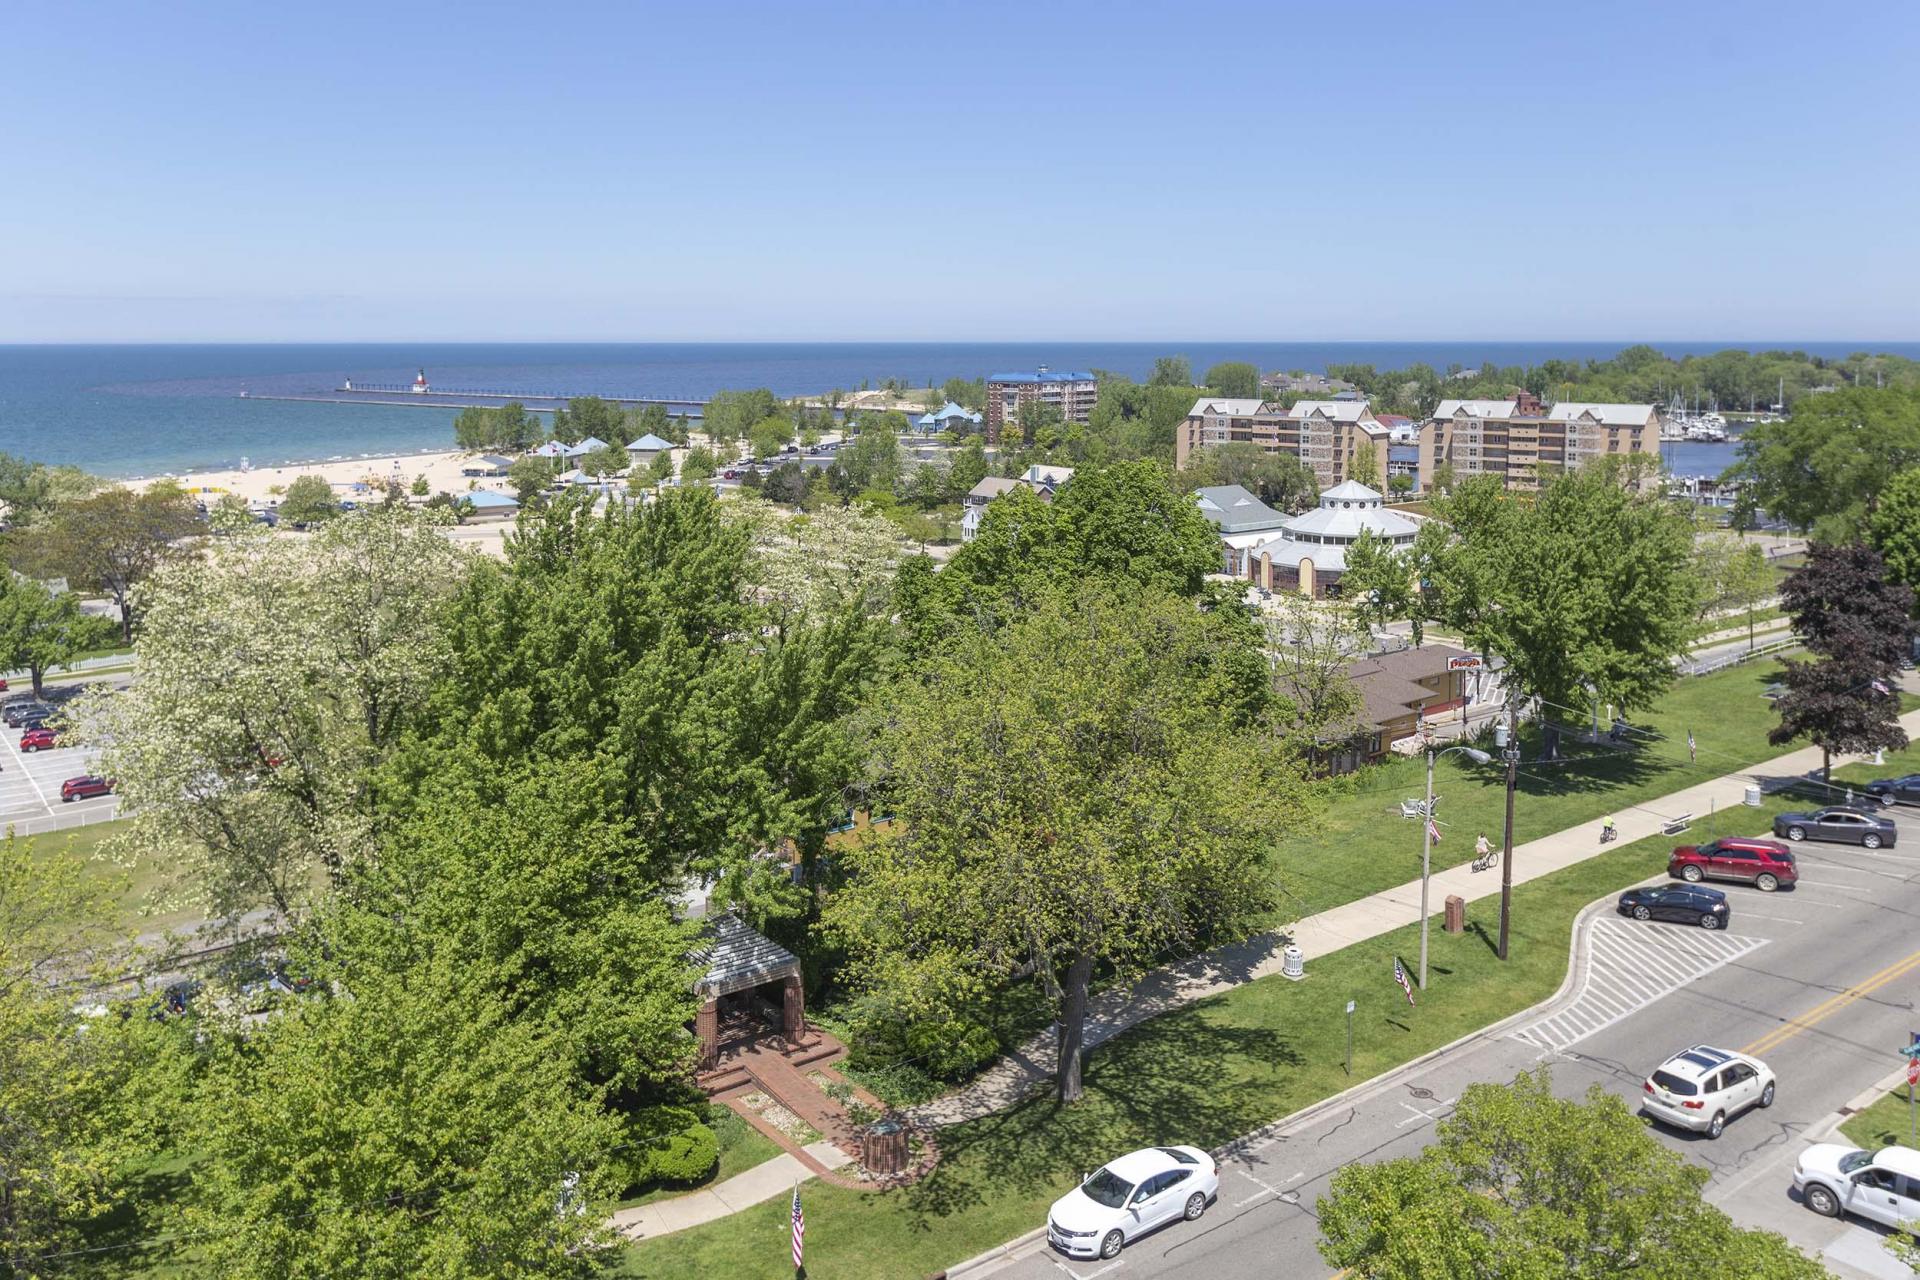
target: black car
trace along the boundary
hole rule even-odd
[[[1833,842],[1857,844],[1869,849],[1894,846],[1898,830],[1892,820],[1852,808],[1831,806],[1820,810],[1782,813],[1774,818],[1773,833],[1795,841],[1810,839]]]
[[[1867,783],[1864,788],[1865,792],[1885,806],[1901,803],[1920,805],[1920,772],[1902,777],[1877,780]]]
[[[42,719],[51,714],[53,708],[37,701],[23,701],[12,703],[0,709],[0,721],[9,727],[20,727],[23,721],[29,718],[38,717]]]
[[[1618,912],[1640,920],[1663,920],[1695,924],[1710,930],[1724,928],[1730,923],[1731,913],[1725,894],[1719,890],[1688,884],[1640,887],[1628,890],[1619,897]]]

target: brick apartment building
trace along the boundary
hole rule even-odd
[[[1198,449],[1234,442],[1251,443],[1270,453],[1287,453],[1296,456],[1313,471],[1321,488],[1329,488],[1353,478],[1355,462],[1363,451],[1374,454],[1372,476],[1377,480],[1387,475],[1389,428],[1374,417],[1364,400],[1350,399],[1300,401],[1288,409],[1275,402],[1251,399],[1209,398],[1198,400],[1176,435],[1176,466],[1185,466],[1191,454]]]
[[[1599,458],[1659,453],[1660,416],[1654,405],[1565,402],[1547,408],[1537,397],[1522,391],[1508,400],[1450,399],[1441,401],[1420,432],[1418,472],[1422,488],[1428,487],[1438,466],[1448,464],[1458,478],[1484,474],[1501,475],[1509,488],[1536,490],[1544,475],[1584,465]]]
[[[1094,373],[1071,371],[1054,372],[1042,365],[1035,373],[994,373],[986,381],[987,396],[985,429],[988,447],[998,446],[1005,427],[1017,427],[1020,407],[1031,401],[1058,407],[1065,422],[1086,424],[1097,398],[1098,386]]]

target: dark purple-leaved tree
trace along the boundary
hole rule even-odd
[[[1880,554],[1864,544],[1837,546],[1818,544],[1811,549],[1806,564],[1783,583],[1782,598],[1796,630],[1816,657],[1811,660],[1787,660],[1783,665],[1784,694],[1775,705],[1782,722],[1769,733],[1769,741],[1778,746],[1806,736],[1823,749],[1823,777],[1830,781],[1832,754],[1904,748],[1908,738],[1899,725],[1898,668],[1910,646],[1912,591],[1889,575]]]

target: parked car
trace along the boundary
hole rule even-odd
[[[1728,1119],[1750,1109],[1772,1107],[1776,1093],[1775,1075],[1760,1060],[1735,1052],[1701,1045],[1679,1052],[1657,1068],[1643,1084],[1643,1109],[1656,1120],[1718,1139]]]
[[[23,720],[36,715],[43,717],[51,713],[51,707],[36,700],[29,699],[12,702],[0,709],[0,721],[9,727],[20,727]]]
[[[23,752],[31,752],[58,747],[57,736],[52,730],[44,727],[36,727],[24,732],[19,743],[19,750]]]
[[[1891,819],[1847,807],[1828,807],[1812,811],[1783,813],[1775,817],[1773,827],[1774,833],[1795,841],[1808,839],[1861,845],[1869,849],[1894,846],[1898,830]]]
[[[1866,783],[1864,791],[1887,808],[1897,803],[1920,805],[1920,772],[1902,777],[1876,780]]]
[[[62,783],[61,796],[63,803],[80,799],[101,797],[111,794],[114,788],[112,780],[95,775],[87,775],[68,779]]]
[[[1791,851],[1776,841],[1738,838],[1724,838],[1701,845],[1677,847],[1670,856],[1668,874],[1693,883],[1706,879],[1721,879],[1753,884],[1762,891],[1771,892],[1783,884],[1791,885],[1797,881],[1797,870]]]
[[[1715,889],[1684,884],[1634,888],[1622,893],[1618,902],[1618,913],[1640,920],[1663,920],[1697,924],[1706,929],[1724,928],[1730,923],[1731,911],[1723,892]]]
[[[1054,1202],[1048,1213],[1048,1238],[1053,1247],[1073,1257],[1113,1259],[1130,1242],[1174,1220],[1198,1220],[1218,1191],[1218,1174],[1213,1160],[1202,1150],[1187,1145],[1143,1148],[1118,1158],[1085,1178],[1080,1186]]]
[[[25,732],[48,728],[51,720],[51,711],[41,711],[19,717],[16,727]]]
[[[1792,1182],[1809,1208],[1824,1216],[1835,1217],[1846,1212],[1892,1227],[1920,1220],[1920,1151],[1892,1145],[1876,1153],[1835,1144],[1817,1144],[1803,1152],[1796,1163]]]

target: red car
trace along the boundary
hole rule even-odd
[[[61,796],[63,802],[70,802],[77,799],[92,798],[109,795],[113,790],[113,784],[111,780],[98,776],[82,776],[66,780],[62,785]]]
[[[20,740],[19,749],[24,752],[55,748],[58,744],[55,732],[46,728],[37,728],[26,731]]]
[[[1792,854],[1784,844],[1766,839],[1724,838],[1701,845],[1676,848],[1670,857],[1668,874],[1695,883],[1705,879],[1731,880],[1749,883],[1766,892],[1797,882],[1797,868]]]

